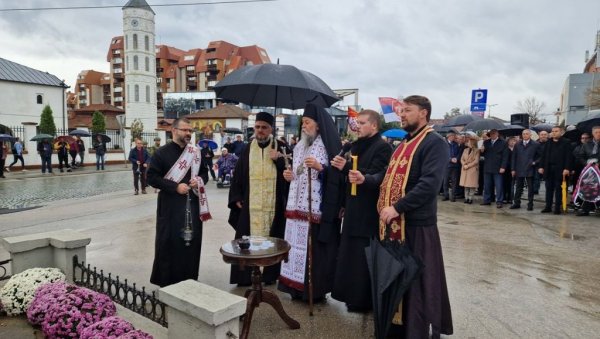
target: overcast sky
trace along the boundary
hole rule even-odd
[[[206,48],[210,41],[223,40],[241,46],[256,44],[266,49],[272,61],[294,65],[317,75],[333,88],[359,88],[359,105],[379,110],[378,96],[396,97],[418,94],[430,97],[433,107],[433,117],[441,117],[453,107],[468,108],[472,89],[488,88],[488,104],[498,104],[492,108],[492,116],[507,118],[516,111],[516,102],[532,95],[546,104],[545,114],[555,111],[559,105],[561,89],[568,74],[583,72],[585,50],[594,50],[596,33],[600,28],[600,0],[471,0],[413,0],[280,0],[275,2],[175,7],[152,7],[156,14],[156,42],[187,50],[193,48]],[[0,12],[0,57],[56,75],[72,87],[80,70],[87,69],[109,72],[106,56],[111,38],[122,34],[122,10],[118,8],[81,10]],[[90,0],[82,1],[50,0],[2,0],[0,9],[44,7],[105,5],[124,5],[128,0]],[[147,0],[150,5],[173,2],[190,3],[198,0]]]

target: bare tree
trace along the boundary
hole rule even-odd
[[[460,109],[457,107],[455,107],[451,109],[450,112],[446,112],[444,115],[444,119],[449,119],[456,116],[461,115]]]
[[[546,107],[545,103],[537,100],[536,98],[532,96],[518,101],[516,106],[516,110],[521,113],[525,113],[529,114],[530,118],[530,125],[534,125],[540,123],[542,120],[540,116],[541,111]]]

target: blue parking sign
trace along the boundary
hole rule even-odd
[[[476,89],[472,91],[471,108],[471,112],[481,112],[486,110],[487,96],[487,89]]]

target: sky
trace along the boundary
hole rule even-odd
[[[440,118],[454,107],[469,110],[472,89],[488,89],[488,102],[491,106],[491,115],[506,119],[517,112],[517,101],[532,97],[546,104],[541,116],[550,119],[559,106],[561,93],[566,76],[583,72],[585,51],[595,49],[596,32],[600,29],[600,0],[445,0],[279,0],[268,2],[169,7],[154,7],[156,27],[156,42],[181,49],[206,48],[210,41],[223,40],[239,46],[258,45],[266,49],[272,61],[295,66],[319,76],[333,89],[359,88],[358,100],[361,107],[380,110],[378,97],[400,97],[416,94],[428,96],[432,103],[432,118]],[[106,56],[111,38],[122,35],[122,8],[98,9],[27,11],[0,11],[0,57],[56,75],[73,88],[78,72],[87,69],[109,72]],[[81,6],[123,6],[128,0],[18,0],[2,0],[0,9]],[[146,0],[151,6],[155,4],[200,2],[193,0]]]

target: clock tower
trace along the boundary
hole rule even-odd
[[[128,128],[135,119],[141,119],[145,131],[154,131],[157,124],[157,109],[155,51],[155,13],[145,0],[129,0],[123,8],[123,22],[125,77],[125,100],[126,124]]]

